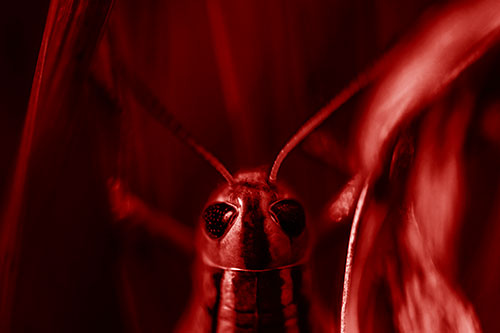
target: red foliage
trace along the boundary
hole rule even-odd
[[[359,216],[356,240],[352,239],[352,273],[345,305],[347,330],[364,332],[499,331],[500,291],[500,210],[499,62],[500,4],[493,0],[442,3],[427,1],[315,1],[307,3],[284,1],[82,1],[52,0],[49,10],[17,157],[5,159],[13,165],[3,199],[0,230],[0,331],[171,331],[187,308],[191,287],[191,266],[194,261],[193,232],[210,192],[223,180],[218,173],[183,144],[187,142],[231,181],[223,165],[233,172],[270,166],[287,139],[325,104],[325,121],[308,128],[319,126],[285,161],[279,176],[303,201],[315,243],[310,260],[317,321],[334,331],[339,327],[344,267],[353,215]],[[130,78],[143,84],[147,99],[134,94]],[[140,224],[114,223],[117,217],[139,216]],[[367,184],[363,203],[357,205],[362,184]],[[346,86],[342,96],[328,104]]]

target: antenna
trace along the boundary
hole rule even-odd
[[[283,161],[291,151],[309,135],[313,131],[319,126],[341,106],[355,94],[375,79],[384,67],[385,61],[379,61],[376,65],[372,67],[365,72],[361,74],[355,79],[326,105],[308,120],[291,138],[280,151],[274,162],[270,171],[268,179],[270,183],[275,183],[279,169]]]
[[[145,85],[135,74],[127,70],[123,64],[118,64],[119,76],[128,84],[122,84],[123,89],[127,89],[131,91],[132,95],[141,106],[156,120],[163,125],[181,141],[191,148],[197,154],[207,161],[211,165],[222,175],[229,184],[234,184],[234,178],[224,165],[209,151],[194,139],[194,138],[182,125],[163,105],[157,96],[154,95],[150,88]]]

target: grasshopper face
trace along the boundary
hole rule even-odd
[[[204,211],[201,219],[199,237],[199,246],[204,260],[210,264],[227,268],[254,270],[264,270],[297,264],[304,258],[307,251],[308,236],[304,210],[299,202],[294,199],[290,191],[281,186],[268,184],[266,173],[259,171],[241,173],[236,176],[234,184],[227,184],[215,191]]]

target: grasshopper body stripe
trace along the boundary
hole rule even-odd
[[[195,329],[204,332],[306,332],[310,331],[309,315],[308,284],[305,278],[307,272],[305,265],[300,265],[261,271],[224,269],[203,264],[201,268],[203,278],[200,287],[200,292],[194,300],[193,315],[194,320],[190,320],[190,327],[183,327],[183,330]],[[206,324],[200,327],[199,323]]]

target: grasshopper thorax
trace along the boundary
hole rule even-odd
[[[269,183],[265,171],[252,171],[237,174],[233,183],[222,186],[213,193],[203,212],[200,223],[199,244],[204,261],[208,264],[230,269],[253,270],[263,270],[279,268],[300,263],[306,257],[308,237],[304,209],[287,188],[278,184]]]

